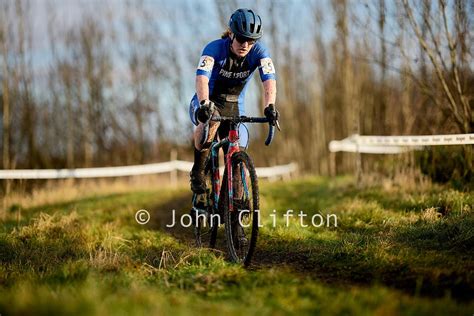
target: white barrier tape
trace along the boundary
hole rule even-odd
[[[273,178],[290,174],[297,171],[298,165],[295,163],[289,163],[291,164],[269,167],[264,167],[256,168],[256,172],[258,177],[263,178]],[[219,167],[221,175],[222,175],[224,171],[224,166]]]
[[[271,167],[264,167],[256,168],[256,172],[258,177],[263,178],[271,178],[285,175],[290,174],[294,172],[296,172],[298,167],[296,163],[289,163],[291,164]]]
[[[0,170],[0,179],[54,179],[77,178],[90,178],[113,177],[166,173],[176,171],[190,172],[193,162],[175,160],[175,161],[151,164],[116,167],[90,168],[66,169],[28,169],[6,170]],[[286,165],[261,168],[256,168],[257,175],[262,178],[279,176],[292,173],[297,169],[297,165],[293,163]]]
[[[341,152],[339,151],[348,152],[355,152],[373,154],[398,154],[414,150],[415,149],[421,149],[421,147],[413,147],[391,146],[379,146],[357,145],[356,143],[345,141],[331,141],[329,144],[329,150],[332,152]]]
[[[359,145],[375,145],[398,146],[415,146],[438,145],[457,145],[474,144],[474,133],[472,134],[462,134],[440,135],[407,136],[366,136],[354,135],[349,138],[352,139]]]
[[[396,154],[414,150],[421,150],[425,146],[448,145],[465,145],[474,144],[474,134],[451,134],[449,135],[434,135],[412,136],[367,136],[353,135],[340,141],[331,141],[329,144],[329,150],[332,152],[337,152],[341,151],[377,154]]]
[[[139,175],[155,173],[163,173],[172,171],[177,169],[175,160],[170,162],[142,165],[119,167],[89,168],[67,169],[29,169],[7,170],[0,170],[0,179],[53,179],[76,178],[114,177]]]

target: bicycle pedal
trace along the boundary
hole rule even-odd
[[[203,194],[194,194],[192,200],[192,206],[195,207],[200,208],[202,209],[206,207],[207,202],[207,198],[206,193],[201,193]]]
[[[204,203],[205,204],[207,200],[207,195],[205,191],[204,193],[200,194],[196,194],[196,197],[194,199],[194,204],[200,203]]]

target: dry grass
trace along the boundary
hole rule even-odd
[[[19,189],[2,196],[2,208],[0,211],[0,217],[5,216],[5,212],[14,208],[30,208],[44,205],[60,203],[89,197],[98,195],[117,194],[140,191],[146,191],[170,188],[187,183],[187,178],[183,176],[179,178],[177,184],[171,183],[169,176],[163,175],[151,175],[147,176],[143,176],[119,178],[83,179],[49,180],[40,186],[32,188],[28,191],[20,186]]]
[[[423,174],[417,169],[409,169],[405,170],[395,170],[388,176],[385,174],[374,172],[366,172],[362,174],[359,185],[360,189],[369,188],[376,186],[382,187],[386,192],[395,191],[428,191],[438,186],[432,182],[430,178]]]

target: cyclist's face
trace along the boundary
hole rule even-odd
[[[245,57],[249,52],[252,47],[255,43],[255,40],[251,40],[243,38],[238,37],[234,37],[234,34],[231,34],[231,38],[235,38],[234,39],[231,46],[233,53],[237,55],[239,57]]]

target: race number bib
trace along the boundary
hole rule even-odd
[[[209,72],[212,70],[214,63],[214,59],[213,57],[204,55],[204,56],[201,57],[198,66],[197,70],[202,70],[208,72]]]
[[[275,69],[272,61],[271,58],[264,58],[260,60],[262,72],[266,75],[269,74],[275,74]]]

